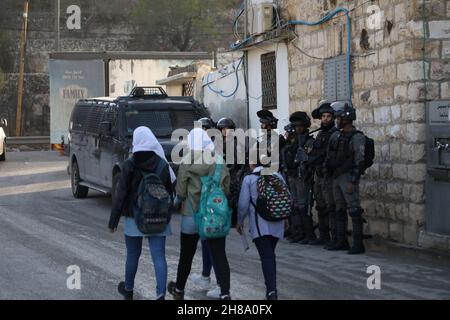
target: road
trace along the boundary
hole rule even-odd
[[[107,228],[111,199],[93,191],[86,200],[75,200],[71,194],[69,178],[66,171],[67,159],[52,152],[19,152],[9,154],[6,162],[0,164],[0,299],[86,299],[90,300],[121,299],[116,290],[117,283],[123,279],[125,251],[122,229],[112,235]],[[283,240],[277,249],[279,298],[287,299],[450,299],[450,269],[447,264],[440,264],[411,257],[407,258],[380,252],[372,252],[359,256],[349,256],[341,252],[328,252],[320,248],[287,243]],[[231,270],[232,299],[263,299],[265,292],[260,262],[253,244],[248,252],[244,253],[240,238],[233,229],[227,241],[227,249]],[[155,299],[155,282],[153,269],[149,255],[145,249],[136,280],[136,294],[138,299]],[[174,235],[167,240],[167,257],[169,268],[169,279],[175,279],[179,250],[179,216],[174,216],[173,224]],[[371,290],[367,289],[367,266],[378,265],[381,270],[381,290]],[[81,273],[81,290],[68,290],[66,283],[68,277],[67,268],[74,265],[79,266]],[[186,299],[205,299],[205,292],[197,289],[189,280],[186,291]],[[201,258],[199,249],[193,265],[193,272],[200,272]]]

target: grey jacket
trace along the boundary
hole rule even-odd
[[[257,182],[260,177],[256,175],[252,174],[245,177],[241,189],[238,205],[238,222],[240,225],[244,225],[245,220],[248,216],[249,218],[250,233],[253,240],[254,240],[263,236],[272,236],[281,239],[284,237],[284,221],[274,222],[270,222],[263,219],[263,218],[256,214],[255,208],[251,203],[255,204],[258,196],[257,187]],[[258,167],[252,173],[257,173],[261,171],[263,167]],[[278,173],[274,174],[284,181],[283,177]]]

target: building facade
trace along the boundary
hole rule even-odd
[[[245,35],[237,42],[236,49],[247,52],[250,92],[265,95],[264,88],[271,84],[255,66],[265,66],[260,54],[275,54],[277,71],[276,83],[278,102],[275,110],[281,120],[294,111],[312,111],[320,100],[351,100],[357,111],[357,127],[376,140],[376,162],[361,182],[362,202],[368,222],[365,232],[402,243],[450,250],[450,202],[445,199],[450,197],[450,155],[448,145],[450,134],[450,10],[450,0],[406,0],[352,1],[321,0],[317,1],[295,0],[266,1],[249,0],[245,2]],[[254,102],[249,98],[249,108],[251,113],[265,107],[261,101]],[[251,76],[252,69],[262,76]],[[287,64],[287,71],[281,66]],[[253,119],[252,126],[258,125]]]

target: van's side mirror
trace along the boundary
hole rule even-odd
[[[103,135],[109,135],[111,132],[112,127],[111,122],[105,121],[100,123],[100,134]]]
[[[6,128],[8,125],[7,120],[3,118],[0,120],[0,126]]]

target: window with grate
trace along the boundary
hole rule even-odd
[[[86,125],[86,132],[93,134],[99,134],[99,124],[101,123],[103,116],[105,108],[100,106],[92,106],[90,109]]]
[[[88,105],[77,105],[74,115],[73,120],[73,125],[72,130],[81,131],[85,131],[90,110],[92,106]]]
[[[163,111],[141,110],[130,110],[126,112],[127,130],[127,135],[132,135],[135,129],[141,126],[145,126],[151,129],[154,134],[158,137],[162,137],[170,135],[173,131],[172,124],[170,117],[169,111]]]
[[[190,81],[188,82],[183,84],[182,91],[183,92],[182,94],[183,96],[187,96],[191,97],[194,96],[194,81]]]
[[[277,109],[277,89],[276,66],[276,57],[275,52],[271,52],[263,55],[261,55],[261,67],[262,89],[262,105],[263,109]]]

